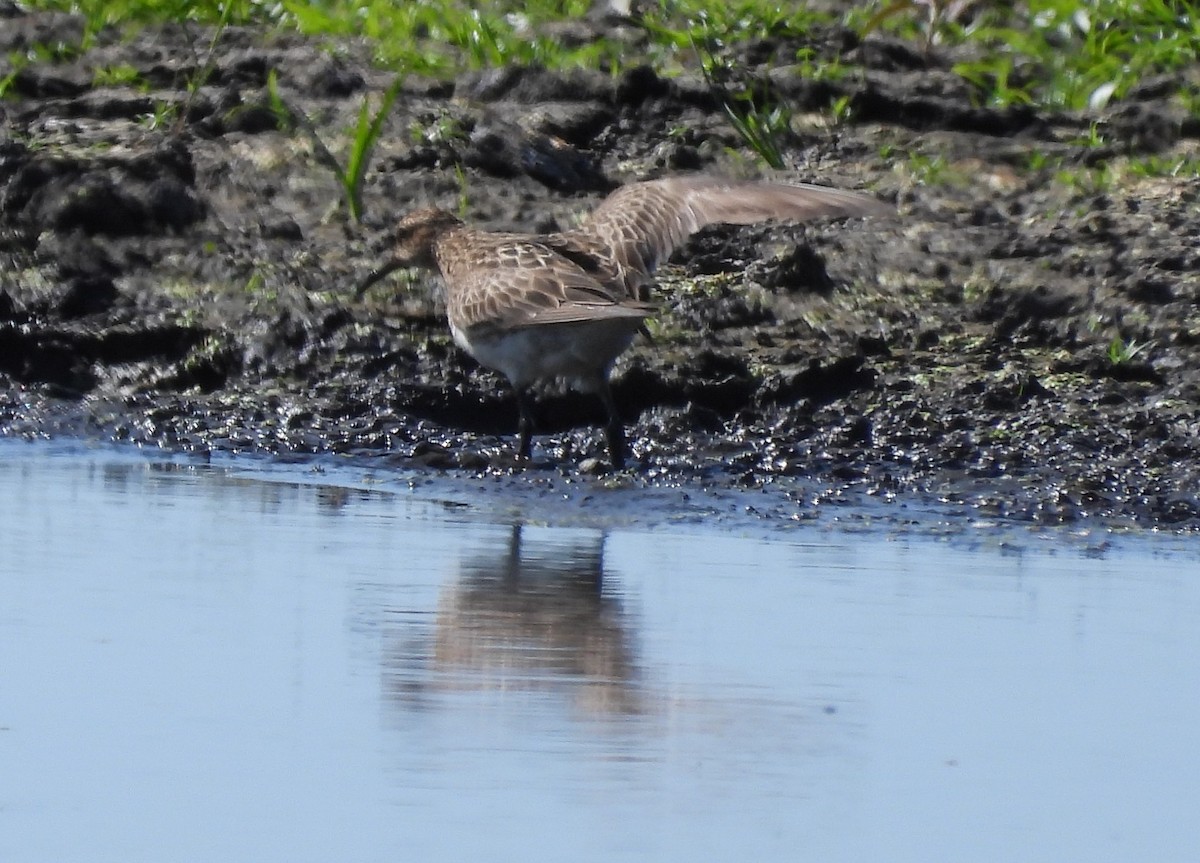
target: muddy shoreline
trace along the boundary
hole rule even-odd
[[[543,400],[533,466],[521,469],[510,457],[517,412],[503,382],[452,347],[433,284],[392,279],[356,302],[352,288],[376,263],[390,221],[413,205],[441,204],[490,227],[540,232],[567,226],[618,183],[691,170],[745,174],[758,170],[698,74],[666,78],[642,66],[616,76],[524,68],[471,72],[451,82],[406,78],[368,173],[362,226],[347,218],[336,181],[299,128],[281,128],[266,88],[269,72],[334,154],[344,152],[364,95],[384,92],[393,77],[372,67],[364,47],[230,27],[218,44],[206,85],[189,94],[201,31],[166,27],[105,37],[82,57],[23,66],[0,107],[0,429],[12,437],[74,436],[179,450],[352,456],[356,462],[446,472],[534,491],[558,476],[598,485],[765,489],[781,516],[858,493],[893,500],[936,498],[997,518],[1197,529],[1200,521],[1200,179],[1148,176],[1128,168],[1144,157],[1196,153],[1200,126],[1152,87],[1092,116],[978,108],[938,55],[919,56],[901,44],[829,30],[806,46],[852,66],[856,74],[835,82],[806,80],[787,60],[801,47],[789,39],[762,39],[744,57],[798,112],[787,153],[793,178],[867,190],[897,205],[897,219],[706,229],[663,271],[654,339],[631,350],[613,381],[634,450],[628,471],[605,475],[597,404],[567,394]],[[5,7],[0,56],[79,27],[74,18]],[[578,22],[574,38],[630,38],[599,20]],[[132,67],[137,84],[97,84],[97,68]],[[848,98],[849,119],[828,116],[830,94]],[[1079,140],[1098,123],[1104,146]]]

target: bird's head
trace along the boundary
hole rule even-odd
[[[398,223],[393,235],[393,256],[370,273],[357,289],[356,296],[361,297],[367,289],[395,270],[407,267],[434,269],[436,265],[434,251],[437,240],[446,231],[463,223],[450,212],[436,208],[425,208],[408,213]]]

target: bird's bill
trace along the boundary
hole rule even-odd
[[[355,294],[355,299],[361,299],[368,289],[393,272],[405,266],[404,262],[397,259],[391,259],[378,268],[371,272],[357,287]]]

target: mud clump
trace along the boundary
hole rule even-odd
[[[390,281],[357,301],[352,288],[376,265],[392,219],[411,206],[441,205],[495,230],[544,231],[568,226],[617,184],[683,170],[741,173],[753,162],[701,75],[665,76],[635,61],[621,76],[515,67],[463,74],[457,81],[406,80],[366,177],[364,224],[346,218],[337,181],[303,132],[280,121],[267,89],[268,75],[339,155],[366,95],[383,92],[391,81],[354,42],[332,57],[313,41],[234,28],[217,44],[207,82],[193,92],[196,32],[163,27],[98,44],[84,55],[26,65],[10,79],[0,122],[0,431],[14,435],[72,434],[182,449],[345,455],[418,469],[510,474],[515,407],[502,382],[452,346],[433,284]],[[613,389],[632,432],[633,482],[762,488],[800,506],[858,491],[890,499],[924,494],[985,515],[1059,524],[1100,518],[1117,524],[1200,528],[1200,183],[1121,169],[1133,160],[1194,149],[1197,133],[1158,87],[1144,86],[1093,119],[1105,128],[1104,150],[1079,144],[1079,116],[973,105],[970,88],[929,57],[882,38],[863,42],[834,27],[816,42],[857,74],[818,82],[782,61],[798,46],[772,36],[747,49],[746,63],[803,119],[843,97],[851,119],[835,126],[799,123],[785,153],[799,179],[873,191],[898,206],[897,218],[704,230],[662,270],[652,335],[619,365]],[[529,476],[604,456],[593,400],[563,393],[540,403],[534,461]],[[76,17],[8,9],[0,49],[79,36]],[[573,21],[572,38],[613,37],[617,23]],[[98,68],[132,68],[137,84],[99,85]]]

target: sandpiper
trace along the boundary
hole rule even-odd
[[[689,176],[629,184],[612,193],[574,229],[546,235],[487,232],[471,228],[449,212],[434,208],[415,211],[402,218],[396,228],[394,256],[360,283],[358,296],[392,271],[408,266],[439,270],[445,285],[448,323],[457,344],[482,364],[505,375],[515,390],[519,412],[518,457],[528,460],[531,452],[533,385],[558,378],[582,391],[598,393],[607,411],[606,438],[611,462],[616,469],[625,466],[625,432],[608,384],[612,366],[657,308],[646,300],[655,268],[695,231],[714,223],[750,224],[773,219],[805,220],[820,216],[857,216],[890,213],[892,208],[864,194],[809,184],[731,180],[707,176]]]

